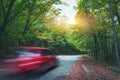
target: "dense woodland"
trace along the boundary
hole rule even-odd
[[[78,11],[76,15],[76,19],[78,22],[78,27],[81,28],[84,26],[84,31],[80,34],[84,35],[82,36],[85,41],[86,47],[85,45],[86,50],[90,51],[89,52],[88,55],[91,56],[97,60],[106,62],[111,63],[116,63],[120,66],[120,34],[119,35],[120,27],[120,1],[118,0],[85,0],[79,0],[78,5]],[[87,23],[83,25],[80,24],[83,20],[83,23]],[[81,21],[81,17],[83,17],[82,19]]]
[[[16,47],[21,46],[38,46],[50,48],[57,54],[78,54],[81,52],[85,52],[90,56],[97,60],[98,60],[110,63],[114,63],[120,65],[120,1],[118,0],[78,0],[77,4],[75,8],[77,12],[75,16],[76,24],[71,25],[65,23],[65,16],[59,16],[61,10],[59,8],[55,8],[55,5],[66,5],[66,4],[59,0],[0,0],[0,50],[0,54],[1,56],[8,55],[13,55],[13,53]],[[59,17],[61,18],[58,20]]]

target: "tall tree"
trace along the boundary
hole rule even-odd
[[[0,17],[1,15],[0,22],[0,42],[1,46],[0,47],[0,51],[5,51],[5,48],[10,48],[10,46],[17,46],[30,43],[31,40],[32,42],[35,37],[34,30],[38,28],[41,25],[43,25],[47,22],[45,22],[48,18],[51,13],[55,13],[58,11],[56,10],[50,10],[53,9],[53,5],[55,4],[59,4],[62,2],[59,0],[28,0],[30,1],[22,0],[10,0],[8,1],[4,0],[0,0]],[[8,49],[7,51],[9,51]],[[29,34],[26,34],[27,33]]]
[[[108,0],[108,2],[110,9],[110,13],[112,24],[112,28],[114,35],[114,39],[115,47],[116,55],[118,62],[119,68],[120,66],[120,61],[119,52],[119,48],[118,35],[115,25],[114,21],[115,23],[114,19],[114,16],[112,11],[113,11],[111,0]]]
[[[116,61],[116,57],[112,58],[111,57],[116,55],[118,62],[119,60],[119,42],[118,44],[119,40],[118,41],[119,37],[119,33],[117,33],[117,29],[119,32],[119,14],[118,16],[119,12],[119,4],[120,4],[119,0],[111,0],[111,5],[109,8],[108,1],[109,0],[96,0],[98,1],[94,0],[90,0],[92,1],[86,0],[79,0],[78,5],[78,10],[77,12],[82,14],[83,16],[79,16],[76,17],[80,17],[79,18],[78,22],[81,23],[83,21],[82,19],[84,18],[82,17],[85,16],[87,17],[88,14],[93,17],[96,21],[95,20],[95,25],[92,26],[92,29],[89,28],[87,31],[87,29],[85,30],[82,29],[84,33],[84,35],[85,35],[92,41],[87,42],[89,40],[86,40],[87,45],[88,45],[88,49],[90,49],[91,53],[91,55],[97,54],[99,58],[99,59],[104,60],[110,62],[109,60]],[[96,39],[92,39],[92,36],[93,38],[95,34],[96,35]],[[92,44],[94,43],[99,46],[96,47],[95,45],[91,45]],[[86,26],[84,25],[80,25],[84,27]],[[115,44],[115,47],[113,47],[113,44]],[[114,54],[114,52],[117,52],[117,54]],[[112,30],[110,26],[112,25]],[[109,9],[110,7],[110,11]],[[80,20],[81,20],[82,20],[81,22]],[[88,32],[86,33],[84,32]],[[114,38],[114,42],[113,40]],[[89,46],[90,44],[91,46]],[[89,32],[89,35],[88,33]],[[117,51],[114,51],[115,50]],[[95,54],[92,54],[93,53]]]

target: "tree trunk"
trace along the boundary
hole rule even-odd
[[[119,67],[120,67],[120,61],[119,52],[118,43],[119,45],[118,40],[118,34],[115,26],[113,13],[112,10],[112,5],[111,0],[108,0],[108,2],[110,10],[110,15],[112,23],[112,28],[114,35],[114,39],[115,47],[116,55]]]
[[[98,51],[97,38],[95,33],[94,38],[94,50],[95,48],[94,56],[97,61],[98,58]]]
[[[118,7],[119,3],[119,1],[114,1],[114,5],[113,5],[115,13],[113,14],[116,15],[117,19],[117,20],[120,26],[120,15]]]
[[[109,60],[108,55],[108,45],[107,44],[108,42],[106,33],[105,33],[104,37],[105,45],[105,49],[104,47],[105,51],[105,61],[108,61]]]
[[[33,22],[31,22],[31,17],[34,5],[36,0],[33,0],[31,4],[28,0],[29,7],[28,5],[28,11],[26,21],[26,25],[25,23],[24,29],[22,33],[24,36],[26,33],[29,29],[29,28]]]
[[[8,7],[7,11],[5,13],[5,9],[3,5],[2,8],[2,9],[4,13],[4,17],[2,18],[4,18],[2,24],[0,26],[0,36],[1,38],[4,33],[7,25],[7,24],[9,20],[8,20],[11,13],[11,11],[15,2],[15,0],[11,0]],[[2,1],[3,0],[1,0],[1,1]]]

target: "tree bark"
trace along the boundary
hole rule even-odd
[[[36,0],[33,0],[33,2],[31,4],[28,0],[28,5],[29,3],[28,8],[28,12],[27,16],[26,23],[24,27],[24,29],[22,33],[24,36],[33,22],[31,20],[32,13],[34,5]]]
[[[9,16],[10,18],[11,11],[13,7],[15,0],[10,0],[10,2],[8,6],[7,10],[5,10],[5,7],[3,3],[3,0],[0,0],[0,1],[2,5],[1,6],[3,14],[3,17],[1,17],[3,21],[2,22],[0,25],[0,44],[4,43],[3,42],[3,40],[2,40],[5,34],[5,32],[7,25],[9,21]],[[2,46],[1,45],[1,47],[2,47]]]
[[[120,61],[119,52],[118,43],[119,45],[118,39],[118,35],[115,25],[114,21],[115,23],[113,14],[112,9],[112,5],[111,0],[108,0],[108,2],[110,10],[110,15],[112,23],[112,28],[114,35],[114,41],[115,45],[116,57],[118,62],[119,68],[120,66]]]
[[[7,11],[5,13],[4,5],[3,7],[3,11],[4,15],[3,19],[4,17],[2,24],[0,26],[0,38],[4,35],[7,24],[9,22],[9,18],[11,13],[11,11],[15,2],[15,0],[11,0],[8,7]],[[1,1],[2,1],[3,0],[1,0]]]
[[[116,15],[117,19],[117,20],[120,26],[120,16],[118,7],[119,3],[119,1],[114,1],[114,3],[113,7],[115,8],[115,12],[114,15]]]
[[[97,61],[98,57],[98,47],[96,34],[92,37],[94,37],[94,42],[95,46],[94,44],[95,53],[94,51],[94,56]]]

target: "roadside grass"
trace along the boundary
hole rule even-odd
[[[115,76],[119,77],[120,75],[120,68],[117,66],[109,66],[108,68],[107,66],[107,71],[108,69],[110,73]]]
[[[117,66],[112,66],[111,68],[112,70],[117,72],[120,73],[120,68]]]

